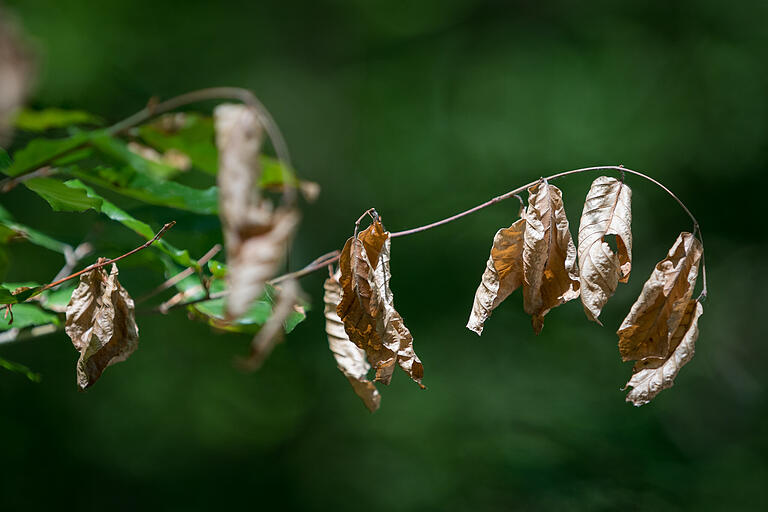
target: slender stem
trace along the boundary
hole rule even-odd
[[[39,289],[36,295],[44,291],[59,285],[71,279],[78,277],[83,274],[111,264],[116,262],[148,247],[163,236],[165,232],[175,225],[175,221],[171,221],[163,226],[153,238],[140,246],[122,255],[115,258],[101,261],[89,266],[82,270],[46,285]]]
[[[678,203],[693,222],[693,232],[699,239],[703,245],[703,240],[699,223],[684,203],[670,190],[658,181],[643,173],[617,165],[610,165],[606,166],[594,166],[560,172],[547,177],[536,180],[491,199],[479,205],[444,219],[422,226],[389,234],[391,238],[406,236],[428,230],[454,221],[511,197],[518,197],[522,201],[518,194],[543,180],[550,181],[569,175],[593,171],[616,171],[620,173],[623,179],[625,173],[633,174],[643,178],[655,184],[667,193]],[[339,260],[339,254],[329,253],[320,257],[299,271],[279,276],[268,282],[274,284],[288,278],[298,278],[313,272]],[[705,299],[707,294],[706,269],[702,257],[702,276],[703,288],[699,300]],[[363,218],[368,214],[375,220],[376,211],[372,208],[362,214],[355,223],[355,235]],[[207,299],[198,299],[192,302],[176,304],[182,306],[202,302]],[[328,259],[323,258],[328,255]]]

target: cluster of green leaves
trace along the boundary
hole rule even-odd
[[[191,113],[168,115],[133,129],[119,136],[100,126],[102,120],[86,112],[50,109],[42,111],[21,111],[16,120],[17,130],[40,135],[10,154],[0,147],[0,172],[7,176],[3,185],[23,186],[44,199],[54,212],[81,212],[92,210],[132,231],[144,240],[151,240],[157,231],[151,224],[132,215],[128,210],[103,196],[103,191],[110,191],[113,198],[125,197],[129,201],[181,210],[203,216],[218,215],[218,190],[214,183],[219,164],[212,117]],[[194,274],[175,284],[176,291],[184,293],[185,301],[200,301],[186,307],[191,315],[220,330],[251,333],[257,332],[271,314],[275,296],[274,289],[268,287],[263,295],[244,316],[234,321],[225,321],[222,298],[204,300],[208,293],[214,294],[225,289],[226,263],[214,259],[201,266],[187,249],[178,248],[162,238],[149,248],[149,254],[160,262],[164,272],[157,275],[158,284],[187,268],[195,269]],[[41,283],[3,283],[0,287],[0,304],[13,305],[0,322],[0,331],[23,330],[45,325],[60,327],[63,323],[62,313],[76,284],[71,281],[54,289],[44,291]],[[60,254],[67,260],[73,257],[74,247],[40,230],[17,222],[11,213],[0,205],[0,279],[4,279],[8,269],[11,253],[9,246],[17,242],[26,242]],[[271,157],[262,156],[261,186],[267,189],[288,183],[297,187],[298,181],[293,172]],[[284,324],[288,333],[306,317],[300,307]],[[0,367],[22,372],[31,378],[37,376],[21,365],[0,359]],[[190,183],[208,183],[203,189]],[[84,131],[84,125],[98,128]],[[124,247],[126,252],[139,244]],[[14,323],[9,324],[11,311]],[[50,276],[40,276],[41,282]]]

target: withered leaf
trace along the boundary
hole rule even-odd
[[[656,265],[651,275],[644,285],[641,293],[617,332],[619,339],[619,348],[623,361],[642,360],[649,358],[666,359],[670,352],[671,340],[683,317],[692,295],[703,250],[701,244],[691,233],[683,232],[678,237],[667,256]]]
[[[340,257],[342,296],[337,312],[351,341],[366,352],[368,360],[375,370],[375,380],[386,384],[390,382],[395,366],[399,365],[420,387],[423,374],[423,367],[413,348],[413,338],[393,304],[393,296],[389,286],[390,276],[390,240],[380,221],[376,220],[372,225],[357,236],[347,240]]]
[[[466,327],[481,336],[485,322],[495,308],[523,283],[523,237],[525,230],[525,221],[524,214],[521,210],[521,218],[508,228],[500,229],[494,237],[493,244],[487,264],[476,292],[470,317]]]
[[[240,361],[240,366],[251,371],[257,370],[271,353],[276,345],[283,340],[284,330],[284,323],[288,317],[295,309],[300,292],[300,287],[294,279],[287,279],[278,289],[278,296],[270,316],[252,340],[250,357]]]
[[[25,50],[21,46],[14,26],[6,19],[7,15],[0,6],[0,78],[0,127],[0,143],[5,143],[10,129],[10,119],[25,97],[30,84],[32,66],[31,61]]]
[[[65,331],[80,354],[77,366],[77,382],[81,389],[85,389],[94,384],[99,378],[106,367],[125,360],[131,355],[138,345],[138,328],[135,321],[133,300],[117,280],[118,268],[114,263],[108,276],[102,267],[81,275],[79,284],[73,293],[66,310]]]
[[[284,259],[299,220],[299,213],[291,208],[274,209],[271,201],[260,196],[258,186],[261,169],[259,161],[259,152],[263,136],[263,129],[254,108],[243,105],[219,105],[215,111],[216,142],[219,152],[219,169],[217,181],[219,188],[219,208],[229,268],[227,279],[229,293],[226,303],[227,315],[232,318],[245,314],[253,300],[261,295],[266,281],[275,275]]]
[[[561,191],[556,187],[548,184],[546,179],[529,188],[528,207],[525,216],[526,225],[524,235],[523,262],[523,291],[525,312],[532,316],[533,328],[537,335],[543,327],[543,318],[552,308],[579,297],[579,282],[576,264],[576,250],[571,237],[568,220],[564,210]]]
[[[379,408],[381,397],[374,384],[368,380],[367,375],[370,369],[370,365],[366,359],[366,352],[350,341],[343,324],[337,313],[337,308],[341,300],[342,289],[339,280],[341,275],[338,270],[334,275],[325,280],[324,287],[324,295],[326,326],[329,347],[333,354],[339,369],[347,378],[354,391],[361,399],[367,408],[372,412]]]
[[[669,347],[670,353],[663,359],[651,358],[636,362],[633,375],[626,386],[634,388],[627,395],[626,400],[639,407],[649,402],[660,392],[673,386],[675,378],[682,367],[691,360],[694,354],[696,341],[698,337],[698,320],[703,312],[703,306],[696,300],[689,300],[681,320],[670,339]]]
[[[611,177],[602,176],[593,181],[584,204],[578,235],[578,257],[581,298],[587,318],[602,325],[598,319],[603,307],[614,293],[619,282],[628,282],[631,268],[632,237],[631,230],[631,189],[621,181]],[[617,254],[605,240],[606,235],[616,235]]]

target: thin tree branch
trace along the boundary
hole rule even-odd
[[[71,279],[78,277],[87,272],[109,265],[138,252],[148,247],[161,238],[165,233],[168,230],[175,225],[176,221],[171,221],[163,226],[153,238],[140,246],[122,255],[112,259],[101,261],[89,266],[82,270],[48,284],[39,289],[35,295],[61,284]]]

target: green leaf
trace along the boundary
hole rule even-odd
[[[172,149],[180,151],[188,156],[196,168],[215,176],[218,171],[218,153],[215,144],[215,133],[213,119],[209,116],[191,113],[184,113],[184,122],[182,126],[169,128],[168,118],[162,118],[150,124],[142,125],[139,129],[139,135],[147,144],[162,152]],[[272,188],[279,187],[286,183],[296,186],[300,183],[294,171],[284,166],[277,159],[261,154],[260,161],[262,172],[259,184],[261,188]]]
[[[66,254],[68,250],[72,250],[71,246],[67,244],[54,239],[34,229],[12,221],[0,217],[0,225],[3,232],[6,236],[9,232],[13,235],[1,239],[4,243],[17,238],[22,238],[34,244],[61,254]]]
[[[29,298],[40,293],[42,286],[33,286],[14,294],[12,292],[17,290],[18,286],[12,286],[8,283],[0,286],[0,304],[17,304],[25,301]]]
[[[275,287],[266,284],[264,295],[253,303],[247,313],[233,321],[229,322],[225,320],[224,307],[224,298],[213,299],[188,306],[189,311],[199,318],[205,321],[214,328],[230,332],[253,333],[258,332],[271,315],[276,295]],[[189,276],[175,285],[177,289],[188,293],[197,288],[198,292],[189,294],[188,301],[204,298],[204,292],[201,288],[199,279],[195,276]],[[309,304],[303,301],[299,305],[299,309],[291,313],[284,323],[284,331],[289,334],[297,325],[306,319],[306,312],[309,308]],[[225,290],[226,286],[222,279],[213,279],[210,288],[210,293],[217,293]],[[167,276],[170,277],[176,274],[181,270],[166,259]],[[220,268],[225,268],[223,264],[219,264]]]
[[[23,109],[17,116],[15,120],[15,126],[22,130],[40,132],[54,128],[61,128],[74,125],[90,124],[93,125],[99,125],[103,122],[98,117],[84,111],[74,110],[64,110],[56,108],[50,108],[42,110],[35,111],[28,109]]]
[[[214,278],[220,279],[225,277],[227,273],[227,266],[224,264],[216,260],[210,260],[208,263],[208,267]]]
[[[98,195],[94,190],[78,180],[70,180],[64,183],[67,187],[85,190],[89,198],[99,198],[102,202],[100,211],[108,217],[122,224],[141,236],[148,240],[152,239],[155,235],[155,231],[146,223],[137,219],[107,200]],[[152,245],[172,258],[175,262],[184,267],[200,268],[197,262],[191,258],[187,250],[181,250],[176,248],[162,238]]]
[[[98,186],[106,188],[122,195],[136,199],[151,204],[190,211],[201,214],[218,214],[218,188],[212,187],[202,190],[171,181],[159,181],[138,173],[129,168],[125,168],[119,171],[113,169],[102,167],[87,171],[73,168],[65,169],[67,173]]]
[[[6,150],[0,147],[0,172],[4,173],[7,168],[11,166],[12,160]]]
[[[73,151],[88,143],[91,138],[98,132],[82,132],[67,138],[57,139],[34,139],[25,147],[15,152],[13,163],[2,171],[9,176],[16,176],[36,169],[57,159],[57,158]]]
[[[42,296],[44,300],[44,307],[51,310],[56,311],[66,308],[70,301],[77,284],[73,283],[74,284],[66,284],[60,285],[57,289],[53,289],[43,292]]]
[[[45,310],[36,304],[17,304],[12,307],[13,319],[13,324],[8,324],[9,318],[4,318],[0,317],[0,331],[5,331],[14,328],[23,328],[49,324],[60,325],[59,317],[54,313]]]
[[[81,212],[90,209],[100,211],[102,203],[102,199],[89,197],[85,191],[68,187],[61,181],[51,178],[34,178],[24,182],[25,186],[39,195],[48,202],[54,211],[64,211]]]
[[[194,166],[205,172],[213,175],[217,174],[218,166],[218,156],[215,144],[215,135],[213,121],[211,117],[186,112],[183,116],[184,121],[182,126],[175,129],[169,129],[167,121],[172,118],[162,118],[152,123],[143,125],[138,130],[140,136],[144,142],[158,150],[163,152],[173,149],[180,151],[189,157]]]
[[[2,358],[0,358],[0,367],[4,368],[9,371],[22,374],[27,377],[31,381],[36,382],[36,383],[41,381],[41,375],[32,371],[32,370],[25,366],[18,363],[12,362]]]
[[[124,141],[113,137],[106,133],[102,133],[92,138],[92,144],[96,149],[113,162],[119,164],[126,164],[136,172],[150,178],[158,180],[166,180],[178,174],[179,170],[168,165],[152,161],[145,158],[132,151]]]

